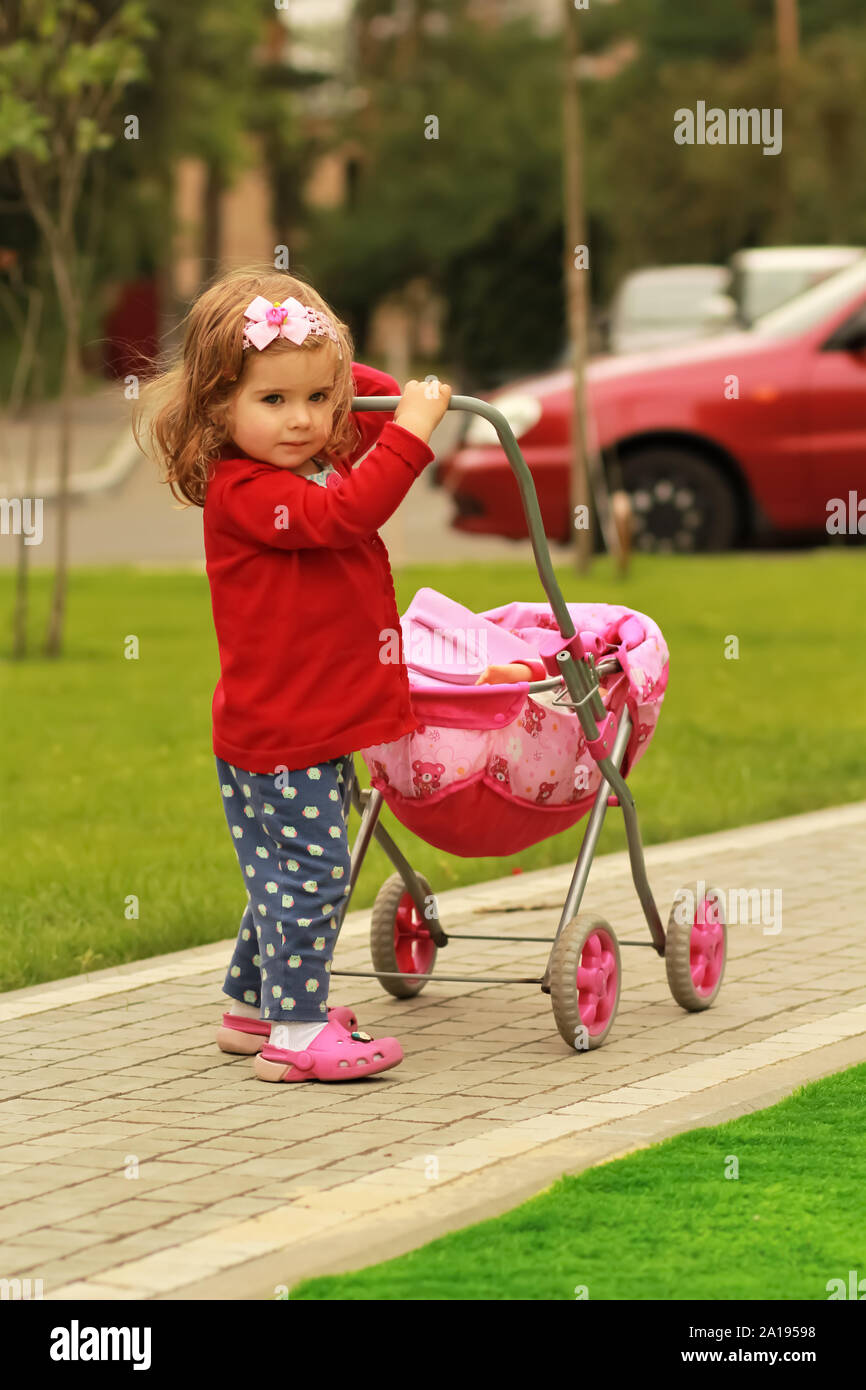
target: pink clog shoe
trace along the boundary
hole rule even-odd
[[[224,1052],[242,1055],[252,1055],[258,1053],[269,1038],[271,1026],[270,1021],[250,1018],[228,1012],[223,1015],[222,1026],[217,1030],[216,1039],[218,1047]],[[346,1006],[337,1006],[328,1009],[328,1017],[337,1021],[348,1030],[358,1027],[358,1020],[352,1009]]]
[[[267,1043],[255,1058],[254,1071],[258,1079],[271,1082],[320,1081],[353,1081],[394,1067],[403,1060],[402,1048],[395,1038],[389,1037],[374,1039],[368,1034],[357,1029],[351,1032],[333,1017],[329,1017],[328,1023],[307,1048],[297,1052],[276,1048]]]

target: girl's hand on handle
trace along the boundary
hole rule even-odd
[[[394,422],[426,442],[447,411],[453,388],[437,379],[423,382],[413,379],[406,383],[394,415]]]

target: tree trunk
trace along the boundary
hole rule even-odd
[[[798,0],[775,0],[776,35],[777,39],[779,106],[786,118],[797,111],[796,94],[796,68],[799,51],[799,25]],[[792,241],[795,209],[791,162],[778,159],[778,175],[780,182],[774,225],[775,237],[783,244]]]
[[[22,335],[21,353],[17,364],[10,397],[9,412],[11,419],[19,414],[23,403],[29,395],[31,400],[42,398],[42,378],[37,349],[43,302],[42,292],[37,288],[29,290],[27,313]],[[19,536],[16,572],[16,584],[13,617],[13,659],[23,659],[27,651],[29,557],[23,527]],[[38,409],[28,429],[27,449],[21,499],[35,497],[39,431],[39,414]],[[36,392],[29,390],[31,379],[36,385]]]
[[[567,324],[572,349],[573,383],[571,451],[570,513],[575,524],[573,528],[576,568],[582,574],[589,570],[592,554],[592,505],[588,482],[584,400],[584,367],[587,344],[587,269],[575,269],[575,248],[584,244],[585,229],[582,196],[582,139],[578,65],[579,47],[576,27],[578,19],[571,0],[564,0],[563,164],[565,221],[564,273],[567,295]],[[578,507],[586,507],[586,515],[576,512]]]
[[[29,548],[26,543],[23,525],[18,540],[15,601],[13,619],[13,658],[18,659],[25,657],[27,652],[29,555]],[[39,427],[38,411],[29,426],[23,497],[31,497],[35,494],[36,467],[38,455]]]
[[[184,332],[181,320],[187,306],[182,304],[178,294],[174,270],[176,259],[176,246],[174,235],[166,248],[166,254],[160,258],[155,272],[157,287],[158,309],[158,356],[167,360],[173,357],[180,347]],[[170,168],[165,171],[164,184],[164,198],[170,222],[175,216],[176,187],[174,171]]]
[[[579,45],[577,26],[581,21],[570,0],[565,0],[565,54],[563,108],[565,235],[564,274],[568,300],[567,324],[572,345],[573,375],[571,505],[574,528],[575,561],[578,572],[586,572],[591,564],[593,544],[592,516],[595,507],[604,544],[622,573],[627,569],[630,537],[630,501],[626,493],[616,493],[612,504],[601,454],[588,426],[589,419],[585,372],[588,350],[588,317],[590,273],[583,194],[583,129],[578,67]],[[586,515],[577,516],[577,506],[586,507]]]
[[[52,248],[52,263],[64,321],[65,341],[60,420],[56,560],[51,608],[43,653],[49,657],[61,656],[66,604],[68,559],[69,480],[74,405],[81,383],[79,351],[81,307],[68,266],[76,264],[76,249],[70,243],[64,252],[56,244]]]
[[[222,240],[222,199],[224,191],[224,184],[221,173],[217,166],[211,163],[207,166],[203,205],[203,221],[201,250],[202,290],[219,273],[221,262]]]
[[[797,59],[799,48],[799,27],[798,0],[776,0],[776,21],[777,41],[780,58],[784,64]]]

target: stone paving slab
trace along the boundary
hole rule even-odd
[[[574,1053],[558,1036],[548,998],[534,986],[431,982],[415,1000],[393,1001],[374,980],[340,977],[339,969],[368,969],[369,910],[349,914],[340,935],[331,997],[355,1005],[364,1027],[401,1038],[406,1061],[392,1072],[350,1084],[265,1086],[252,1076],[251,1059],[222,1055],[212,1039],[223,1007],[221,984],[234,940],[7,994],[0,1001],[0,1276],[42,1278],[47,1299],[261,1299],[309,1274],[359,1267],[511,1208],[558,1177],[701,1124],[713,1124],[774,1102],[804,1082],[866,1060],[866,951],[862,907],[866,875],[866,802],[651,848],[646,852],[650,879],[664,921],[678,886],[700,878],[723,889],[782,888],[782,930],[769,934],[760,923],[729,926],[729,966],[716,1007],[696,1015],[683,1012],[669,995],[663,963],[652,949],[623,946],[623,993],[608,1042],[592,1052]],[[573,869],[570,864],[438,894],[445,928],[509,937],[553,936]],[[648,938],[623,853],[595,860],[584,900],[630,942]],[[441,970],[487,975],[541,974],[547,949],[536,943],[455,940],[438,957]]]

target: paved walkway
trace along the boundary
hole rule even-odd
[[[608,1044],[590,1053],[570,1052],[555,1030],[548,998],[530,986],[431,983],[414,1001],[394,1001],[374,982],[335,979],[332,999],[356,1005],[363,1027],[400,1036],[407,1059],[395,1071],[351,1085],[266,1086],[251,1075],[251,1060],[222,1055],[213,1041],[230,941],[5,995],[0,1003],[0,1230],[0,1276],[41,1278],[46,1299],[272,1299],[304,1275],[359,1267],[514,1206],[558,1177],[701,1124],[712,1124],[774,1102],[801,1083],[866,1060],[866,945],[863,932],[866,802],[649,849],[650,878],[664,919],[679,885],[702,878],[725,890],[782,890],[781,931],[766,922],[729,927],[729,965],[718,1005],[698,1015],[680,1011],[669,995],[663,963],[652,950],[624,947],[624,991]],[[568,865],[438,895],[445,927],[512,935],[553,935],[572,870]],[[647,937],[623,853],[596,860],[585,899],[631,941]],[[439,959],[480,974],[530,973],[547,955],[543,945],[454,942]],[[348,914],[334,966],[368,969],[368,910]]]

